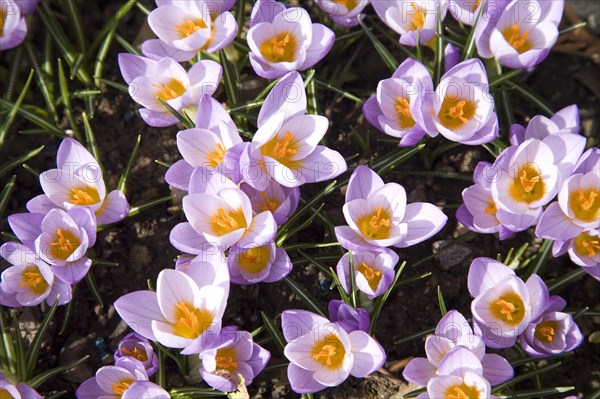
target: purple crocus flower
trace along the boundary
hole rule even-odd
[[[452,16],[458,21],[466,25],[470,26],[474,25],[480,12],[481,7],[484,3],[480,0],[449,0],[449,10]],[[489,7],[489,2],[487,2],[485,8]]]
[[[23,41],[27,33],[27,27],[25,19],[17,3],[13,0],[3,0],[0,4],[0,50],[4,51],[19,46]]]
[[[53,273],[51,267],[38,257],[35,252],[22,244],[11,242],[7,242],[0,247],[0,256],[13,265],[2,272],[0,286],[0,304],[11,307],[28,306],[35,306],[44,301],[44,299],[50,307],[59,296],[58,305],[63,305],[71,301],[72,295],[71,286]]]
[[[331,300],[328,305],[330,320],[344,329],[348,333],[359,330],[369,333],[370,327],[370,318],[368,312],[362,308],[355,308],[347,304],[340,300]]]
[[[102,172],[97,161],[85,147],[72,138],[66,138],[61,143],[57,152],[57,169],[51,169],[40,174],[40,183],[44,193],[30,200],[26,205],[29,212],[45,214],[54,208],[68,210],[74,208],[88,208],[96,215],[96,223],[100,225],[114,223],[119,221],[126,217],[129,211],[129,205],[123,193],[119,190],[114,190],[107,194]]]
[[[532,357],[541,358],[547,357],[574,350],[583,342],[584,337],[579,328],[573,319],[572,315],[562,312],[566,305],[564,299],[558,296],[552,296],[549,301],[549,305],[540,317],[532,322],[526,329],[520,337],[519,341],[522,348]]]
[[[518,145],[528,139],[533,138],[542,140],[551,135],[556,134],[569,133],[578,135],[580,128],[580,120],[579,111],[577,105],[570,105],[555,113],[551,118],[540,115],[536,115],[531,119],[526,127],[519,124],[512,124],[510,131],[509,137],[511,145]]]
[[[359,24],[358,20],[359,16],[363,10],[369,3],[369,0],[316,0],[316,4],[338,25],[345,27],[352,27]]]
[[[470,293],[474,298],[471,305],[475,332],[482,337],[486,345],[493,348],[504,348],[511,347],[531,322],[539,317],[546,307],[549,297],[547,287],[541,278],[534,273],[525,283],[518,277],[512,269],[498,261],[488,258],[475,258],[470,267],[468,277],[468,288]]]
[[[239,375],[243,377],[245,386],[250,385],[255,377],[264,369],[270,358],[270,352],[253,342],[251,334],[246,331],[238,331],[236,326],[229,326],[222,329],[216,338],[212,347],[200,353],[200,357],[202,364],[200,371],[201,376],[211,387],[224,392],[237,391],[241,382]]]
[[[516,69],[529,69],[534,67],[546,58],[558,37],[558,25],[561,19],[564,6],[564,0],[552,1],[520,0],[496,0],[490,1],[475,29],[476,45],[480,56],[484,58],[496,58],[502,65]]]
[[[138,361],[142,364],[148,376],[155,374],[159,366],[158,357],[153,348],[149,340],[140,335],[135,332],[132,332],[123,338],[120,342],[114,354],[114,359],[116,363],[121,358],[126,358]]]
[[[347,379],[349,375],[359,378],[365,377],[377,370],[384,364],[386,356],[384,351],[377,341],[363,331],[357,330],[347,333],[343,328],[316,314],[302,310],[287,310],[282,313],[282,330],[287,343],[283,352],[290,362],[288,369],[288,377],[292,390],[297,393],[311,393],[319,391],[327,387],[337,386]]]
[[[242,142],[237,128],[229,114],[217,100],[208,95],[204,95],[199,103],[195,121],[196,128],[180,131],[177,135],[177,147],[184,159],[177,162],[170,167],[165,175],[165,181],[175,187],[187,191],[191,175],[195,168],[203,167],[212,170],[222,171],[222,165],[228,150],[235,145]]]
[[[5,375],[4,372],[0,371],[0,393],[8,395],[5,398],[32,399],[44,399],[39,393],[29,386],[22,382],[15,384],[9,381],[8,380]]]
[[[297,7],[286,8],[283,4],[272,0],[260,0],[255,3],[252,11],[249,30],[247,34],[247,39],[250,50],[250,62],[255,72],[260,76],[266,79],[275,79],[283,76],[288,72],[308,69],[321,60],[329,51],[333,45],[335,38],[333,31],[321,24],[313,24],[309,15],[303,8]]]
[[[180,62],[192,60],[200,51],[215,52],[229,45],[236,36],[238,29],[237,23],[232,13],[228,11],[232,7],[231,1],[223,0],[212,1],[198,0],[185,1],[167,0],[156,0],[158,7],[149,14],[148,19],[149,26],[159,39],[148,40],[142,43],[141,51],[147,57],[157,60],[164,57],[170,57]]]
[[[220,329],[221,321],[226,305],[227,297],[225,290],[220,287],[212,285],[200,285],[194,278],[187,274],[176,270],[166,269],[160,272],[157,281],[156,292],[150,291],[138,291],[124,295],[117,300],[114,305],[121,318],[136,332],[142,336],[153,341],[157,341],[166,347],[177,348],[184,348],[181,354],[188,354],[197,353],[209,346]]]
[[[394,267],[398,263],[399,257],[395,252],[386,249],[378,252],[370,251],[364,251],[352,252],[352,259],[354,270],[356,285],[358,289],[366,294],[370,300],[381,295],[388,289],[394,280],[395,272]],[[341,286],[346,292],[350,292],[350,253],[345,253],[337,264],[336,270]]]
[[[428,336],[425,342],[426,358],[418,357],[411,360],[406,366],[403,373],[405,379],[418,385],[427,386],[430,380],[438,374],[438,368],[448,354],[456,347],[463,347],[469,350],[478,359],[482,367],[482,376],[492,385],[499,384],[508,380],[514,376],[514,370],[505,358],[497,354],[486,354],[484,342],[480,337],[475,335],[470,325],[461,313],[455,310],[450,310],[439,322],[433,335]]]
[[[554,242],[552,250],[554,258],[568,253],[571,260],[576,264],[580,266],[589,274],[596,279],[600,281],[600,228],[594,229],[586,229],[573,238],[565,240],[558,240]]]
[[[417,40],[424,44],[428,42],[434,38],[438,21],[438,11],[442,20],[444,19],[448,8],[448,0],[400,0],[378,1],[376,0],[371,2],[372,5],[380,19],[389,27],[400,34],[400,43],[409,46],[416,46]]]
[[[287,187],[280,184],[273,180],[271,180],[264,191],[260,191],[245,183],[240,184],[240,188],[247,194],[250,199],[254,213],[257,214],[266,211],[271,211],[276,222],[279,226],[285,223],[295,212],[298,206],[300,197],[300,191],[299,187]]]
[[[149,126],[160,127],[170,126],[178,123],[179,119],[173,115],[158,101],[157,97],[168,103],[174,110],[195,113],[200,100],[205,94],[212,95],[216,90],[221,79],[222,67],[217,63],[210,60],[202,60],[195,63],[188,72],[174,59],[167,57],[157,60],[126,53],[120,53],[118,58],[120,69],[124,79],[129,86],[129,94],[133,99],[144,107],[139,111],[142,118]]]
[[[441,230],[448,218],[434,204],[418,202],[407,204],[405,189],[397,183],[390,183],[384,184],[382,179],[374,172],[364,165],[359,165],[352,174],[347,188],[343,212],[348,226],[339,226],[335,228],[336,237],[344,248],[355,251],[376,250],[386,247],[393,246],[401,248],[411,246],[426,240]]]
[[[433,92],[433,81],[428,71],[423,64],[413,59],[409,58],[401,64],[390,78],[379,82],[376,95],[369,98],[363,105],[363,113],[368,122],[381,131],[391,136],[401,138],[399,146],[412,146],[419,142],[426,134],[423,121],[422,99],[426,92]]]
[[[274,242],[270,242],[259,246],[251,245],[246,248],[236,245],[230,249],[227,260],[231,281],[233,283],[241,285],[247,285],[262,282],[272,283],[281,280],[291,272],[293,265],[286,251],[282,248],[277,248]]]

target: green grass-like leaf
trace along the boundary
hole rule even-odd
[[[141,135],[138,135],[137,139],[135,143],[127,164],[125,170],[121,176],[118,183],[117,189],[121,191],[125,194],[127,189],[127,182],[129,178],[131,171],[133,167],[133,164],[137,155],[141,141]]]
[[[81,358],[71,363],[48,370],[37,375],[28,381],[26,382],[31,388],[35,389],[51,378],[69,370],[86,361],[89,357],[89,355],[86,355]]]
[[[16,179],[16,175],[13,175],[10,179],[6,184],[0,193],[0,219],[2,219],[7,206],[11,198],[13,190],[14,190],[15,186]]]
[[[323,306],[302,286],[297,282],[288,276],[283,279],[284,281],[292,290],[307,307],[311,309],[316,313],[326,318],[326,312]]]
[[[155,206],[163,203],[168,202],[176,197],[173,195],[170,195],[147,201],[144,201],[138,204],[133,205],[130,209],[128,216],[129,217],[135,216],[144,211]]]
[[[38,154],[43,150],[44,146],[43,145],[22,155],[10,161],[3,165],[0,169],[0,178],[4,176],[8,171],[32,158]]]
[[[27,376],[32,376],[35,370],[36,365],[38,361],[40,347],[45,337],[49,327],[54,318],[58,304],[59,296],[57,296],[53,304],[47,312],[39,327],[39,328],[28,349],[26,355],[26,364]]]
[[[379,55],[390,71],[393,72],[397,69],[398,63],[391,53],[387,49],[371,31],[369,27],[365,24],[362,17],[358,15],[358,20],[361,27],[367,35]]]
[[[284,353],[284,348],[286,344],[285,340],[280,330],[275,325],[274,319],[270,318],[267,314],[261,311],[261,317],[263,321],[265,328],[272,339],[277,348],[281,355],[285,354]],[[285,326],[282,327],[285,328]]]
[[[34,75],[34,70],[32,69],[20,94],[16,101],[15,100],[14,106],[9,112],[5,120],[0,126],[0,148],[3,147],[8,130],[12,124],[17,113],[29,89],[30,84]]]
[[[71,109],[70,95],[61,59],[59,58],[57,61],[58,69],[59,91],[60,91],[62,103],[64,107],[64,112],[69,122],[69,124],[75,136],[79,142],[83,141],[78,127]]]

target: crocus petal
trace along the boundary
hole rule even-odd
[[[558,202],[552,202],[546,209],[542,215],[536,228],[536,235],[541,238],[557,240],[566,240],[575,237],[584,230],[583,228],[577,225],[563,213]]]
[[[335,35],[333,31],[321,24],[316,24],[312,24],[312,40],[309,47],[306,50],[306,58],[300,69],[304,70],[312,67],[324,57],[329,52],[335,41]]]
[[[481,360],[483,368],[483,377],[488,380],[491,385],[496,385],[509,380],[514,377],[514,369],[505,358],[497,354],[485,354]]]
[[[298,72],[292,71],[286,75],[274,86],[265,99],[264,104],[260,110],[257,123],[259,128],[276,113],[283,112],[285,121],[299,115],[303,115],[306,111],[307,101],[303,80]]]
[[[303,160],[299,170],[302,176],[307,183],[312,183],[330,180],[345,172],[347,169],[347,165],[342,155],[338,152],[324,146],[318,145],[315,150]]]
[[[85,276],[89,270],[92,264],[91,258],[84,257],[73,262],[67,262],[66,265],[60,266],[52,266],[52,270],[54,274],[66,282],[70,284],[74,284],[82,280]]]
[[[293,391],[300,394],[317,392],[326,388],[326,386],[316,381],[313,377],[314,372],[306,370],[292,363],[289,363],[287,371],[287,377]]]
[[[80,384],[75,393],[77,399],[98,399],[107,396],[108,392],[99,387],[96,381],[96,377],[95,376],[86,380]]]
[[[501,281],[505,279],[506,277],[515,275],[514,271],[507,266],[500,262],[489,258],[480,257],[473,260],[468,273],[468,289],[471,296],[476,297],[494,287]]]
[[[124,219],[129,214],[130,206],[123,192],[119,190],[112,190],[105,198],[100,208],[96,212],[96,222],[100,225],[115,223]]]
[[[262,281],[269,283],[278,281],[284,278],[292,271],[293,265],[286,251],[282,248],[276,248],[276,257],[272,264],[268,276]]]
[[[8,222],[13,232],[26,247],[33,249],[35,246],[35,241],[42,232],[41,225],[45,215],[33,213],[20,213],[7,216]]]
[[[136,381],[125,391],[121,397],[121,399],[137,399],[141,398],[164,399],[170,399],[170,394],[159,386],[149,381]]]
[[[72,298],[72,289],[71,285],[64,281],[59,278],[55,278],[53,283],[52,288],[46,299],[47,306],[52,306],[57,297],[59,296],[58,305],[63,305],[70,302]]]
[[[291,342],[306,334],[311,333],[316,325],[320,327],[333,324],[323,317],[304,310],[291,309],[283,311],[281,316],[282,330],[285,338],[287,342]]]
[[[365,165],[359,165],[355,169],[350,178],[346,192],[345,202],[348,202],[358,198],[365,199],[371,195],[371,193],[383,186],[384,183],[380,176]]]
[[[133,331],[148,339],[156,341],[152,328],[152,320],[166,321],[160,310],[156,293],[151,291],[138,291],[127,294],[119,298],[114,304],[116,311],[120,316],[130,327]]]
[[[195,231],[190,223],[184,222],[176,225],[170,232],[169,239],[173,246],[183,252],[193,254],[199,254],[208,247],[213,246],[207,242],[206,238]]]
[[[385,351],[377,341],[364,331],[357,330],[349,333],[349,335],[351,342],[352,352],[354,356],[354,363],[350,372],[355,377],[362,378],[378,370],[385,362],[386,358]]]
[[[459,346],[453,349],[445,355],[438,367],[438,375],[453,375],[460,376],[464,374],[465,372],[470,371],[480,375],[482,374],[482,366],[480,361],[475,354],[472,353],[469,349]]]
[[[151,59],[127,53],[118,53],[118,61],[121,73],[127,84],[131,83],[136,77],[141,76],[150,75],[154,73],[154,69],[157,63],[157,62]]]
[[[183,62],[191,60],[197,53],[196,51],[184,51],[171,46],[159,39],[150,39],[144,41],[141,45],[140,49],[143,55],[153,60],[159,60],[165,57],[169,57],[179,62]]]
[[[44,193],[33,198],[27,202],[26,207],[29,212],[34,213],[46,214],[52,209],[58,206],[52,202]]]
[[[401,248],[411,246],[426,240],[439,232],[444,226],[447,220],[447,216],[438,208],[434,205],[429,203],[422,203],[416,202],[407,205],[404,217],[402,222],[407,224],[407,230],[406,237],[398,243],[393,245]]]
[[[59,169],[69,168],[70,171],[75,171],[85,167],[86,168],[91,168],[99,170],[99,166],[97,161],[87,149],[82,144],[71,138],[65,138],[60,145],[57,152],[57,165]]]
[[[143,108],[139,110],[141,118],[150,126],[155,127],[166,127],[174,125],[180,122],[178,118],[167,111],[159,111]]]
[[[181,190],[188,191],[190,179],[194,169],[191,165],[184,160],[179,160],[169,167],[165,175],[165,181],[170,185]]]
[[[421,357],[417,357],[410,360],[404,369],[402,374],[404,378],[408,381],[421,386],[427,386],[429,380],[435,376],[437,371],[437,367],[433,366],[428,360],[429,359]]]

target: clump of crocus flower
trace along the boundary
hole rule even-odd
[[[247,39],[250,50],[250,62],[255,72],[260,76],[267,79],[275,79],[283,76],[288,72],[308,69],[317,63],[329,52],[335,40],[335,34],[328,28],[321,24],[313,23],[307,11],[299,7],[286,8],[284,4],[271,0],[259,0],[254,5],[250,21],[250,28],[247,34]]]

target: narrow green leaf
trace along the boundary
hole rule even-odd
[[[20,328],[19,322],[15,312],[12,312],[12,317],[13,327],[15,331],[14,342],[15,340],[15,352],[17,361],[16,366],[17,376],[19,381],[23,381],[27,379],[26,357],[23,339]]]
[[[555,369],[561,366],[561,361],[556,363],[552,364],[542,368],[528,372],[523,373],[516,376],[510,380],[504,383],[494,386],[492,393],[495,394],[522,381],[525,381],[538,375],[541,375],[547,372]]]
[[[549,117],[555,114],[552,109],[543,98],[542,98],[532,90],[530,88],[526,88],[519,84],[515,82],[511,81],[506,81],[505,83],[509,88],[513,89],[521,96],[535,105],[540,110],[545,113]]]
[[[349,251],[349,271],[348,271],[350,279],[350,296],[351,304],[354,308],[358,308],[358,304],[357,291],[356,282],[355,267],[352,254],[352,251]]]
[[[398,63],[392,55],[387,49],[371,31],[366,25],[363,20],[363,17],[359,15],[358,20],[361,27],[365,32],[383,61],[389,69],[393,72],[397,69]]]
[[[227,393],[220,391],[215,390],[211,388],[185,387],[177,387],[171,389],[170,393],[171,399],[185,399],[208,398],[212,398],[226,396]]]
[[[80,52],[83,53],[87,46],[87,42],[84,35],[82,25],[82,21],[81,16],[78,10],[75,6],[75,2],[70,0],[61,0],[60,4],[62,8],[67,15],[69,19],[70,24],[73,28],[79,49]]]
[[[7,322],[5,311],[3,306],[0,306],[0,333],[2,336],[2,353],[3,355],[0,359],[2,362],[2,369],[6,371],[10,371],[12,374],[16,374],[17,357],[12,336],[10,332],[10,328]]]
[[[300,224],[278,236],[276,243],[278,246],[282,246],[287,238],[288,237],[293,237],[299,232],[305,229],[311,225],[314,218],[318,216],[323,208],[325,204],[323,202],[317,209],[313,211],[309,217]]]
[[[571,391],[576,388],[572,386],[566,386],[564,387],[541,388],[539,389],[525,390],[512,392],[512,395],[498,395],[498,398],[502,399],[506,399],[516,397],[519,399],[525,399],[541,397],[549,396],[556,397],[564,397],[564,393]]]
[[[121,191],[125,194],[127,189],[127,182],[131,172],[136,157],[138,152],[141,141],[141,135],[138,135],[136,142],[130,156],[127,164],[125,170],[121,176],[118,183],[117,189]]]
[[[237,83],[239,80],[239,75],[237,72],[235,65],[231,63],[226,55],[225,50],[220,50],[219,53],[221,63],[223,71],[223,80],[225,87],[226,94],[229,104],[237,104],[240,102],[240,98],[239,89]]]
[[[90,124],[86,113],[84,112],[82,115],[86,139],[87,147],[100,166],[100,170],[104,171],[104,168],[101,162],[100,152],[96,141],[95,136]]]
[[[57,61],[58,69],[57,67],[58,72],[59,88],[64,108],[64,112],[69,122],[69,124],[76,138],[79,142],[83,141],[76,122],[71,109],[70,95],[61,59],[59,58]]]
[[[69,324],[70,317],[76,302],[77,296],[77,292],[79,288],[79,284],[74,284],[72,290],[72,300],[67,304],[63,313],[63,316],[59,332],[58,334],[62,336],[66,330]]]
[[[31,388],[35,389],[51,378],[72,369],[80,364],[85,362],[89,357],[89,355],[86,355],[81,358],[73,362],[66,365],[56,367],[38,374],[27,382],[27,383]]]
[[[311,294],[309,294],[307,290],[290,277],[288,276],[283,279],[285,282],[300,299],[310,308],[318,314],[326,318],[326,314],[325,310]]]
[[[444,68],[444,61],[445,57],[444,52],[444,40],[442,20],[440,4],[436,4],[437,22],[437,26],[435,40],[435,47],[434,70],[434,83],[435,85],[439,84],[440,79],[443,74]]]
[[[411,157],[425,148],[425,144],[420,144],[410,148],[401,149],[393,154],[395,155],[390,159],[386,159],[386,163],[382,158],[372,164],[370,167],[380,175],[382,175],[391,170],[410,159]]]
[[[98,78],[99,81],[105,84],[110,87],[114,88],[122,92],[127,93],[128,93],[128,85],[119,83],[103,78]]]
[[[497,76],[495,78],[491,79],[489,85],[490,89],[502,83],[522,74],[523,70],[517,69],[519,70],[513,70]]]
[[[547,283],[548,290],[552,293],[582,278],[587,274],[583,268],[577,266],[577,268],[561,277],[556,279],[552,281]]]
[[[352,303],[349,296],[348,295],[341,284],[339,278],[333,268],[330,267],[330,273],[334,281],[334,283],[337,288],[341,298],[343,302],[347,304],[352,306]]]
[[[155,380],[157,384],[163,388],[167,387],[166,386],[166,362],[165,351],[160,347],[157,348],[159,364],[157,375]]]
[[[261,311],[261,316],[265,327],[268,333],[271,337],[281,355],[285,354],[284,353],[284,347],[287,345],[280,331],[275,324],[274,319],[272,319],[265,313]],[[282,330],[286,328],[286,326],[282,326]]]
[[[13,175],[10,180],[6,183],[4,187],[0,193],[0,219],[2,219],[7,206],[11,198],[13,190],[14,190],[15,186],[16,179],[16,175]]]
[[[363,100],[355,95],[349,92],[336,87],[331,84],[330,83],[321,81],[322,80],[315,79],[315,81],[317,85],[318,86],[331,91],[342,96],[342,97],[353,101],[358,103],[362,103]]]
[[[106,57],[116,31],[117,26],[116,22],[113,27],[108,32],[105,38],[102,42],[96,56],[96,60],[94,66],[94,73],[93,71],[94,79],[94,83],[96,87],[100,87],[103,69]]]
[[[462,60],[466,60],[472,58],[475,50],[475,41],[476,37],[475,36],[476,28],[481,18],[486,7],[487,0],[482,0],[480,5],[480,9],[477,16],[475,21],[472,27],[463,51],[463,55]]]
[[[446,315],[447,311],[447,309],[440,286],[438,284],[437,289],[437,293],[439,306],[441,314],[442,317]]]
[[[14,67],[9,70],[10,74],[4,86],[2,94],[3,99],[10,101],[12,97],[14,91],[14,87],[16,83],[20,70],[18,67]],[[22,46],[18,46],[15,51],[15,55],[11,65],[19,66],[21,64],[22,52],[23,51]]]
[[[58,294],[53,304],[46,313],[28,349],[26,357],[26,364],[27,376],[32,376],[35,370],[36,365],[38,361],[40,347],[45,337],[51,322],[52,322],[58,306],[59,296]]]
[[[121,36],[117,34],[116,33],[115,38],[120,45],[129,53],[136,55],[142,55],[140,51],[134,46]]]
[[[531,265],[523,276],[524,280],[533,274],[539,274],[540,272],[545,266],[550,258],[553,242],[552,240],[545,240],[542,244],[536,254],[535,261]]]
[[[315,71],[312,67],[308,72],[307,77],[308,84],[305,83],[306,87],[307,97],[307,109],[306,114],[318,114],[318,101],[317,97],[316,84],[314,79]]]
[[[422,64],[424,64],[424,60],[423,60],[421,44],[420,35],[421,30],[419,29],[417,29],[416,34],[416,52],[417,60]]]
[[[162,99],[158,97],[155,98],[173,115],[183,124],[185,128],[189,129],[190,128],[194,128],[194,123],[185,113],[181,113],[174,109],[172,106]]]
[[[424,331],[414,334],[408,336],[395,341],[394,342],[395,345],[399,345],[413,340],[416,339],[421,338],[427,335],[435,332],[435,328],[431,328]]]
[[[0,127],[0,148],[2,148],[4,144],[5,139],[9,129],[29,89],[30,84],[34,75],[34,71],[35,70],[31,69],[30,73],[22,90],[19,96],[15,102],[13,107],[9,112],[6,118]]]
[[[0,178],[4,176],[8,171],[32,158],[38,154],[43,150],[44,146],[43,145],[39,147],[8,162],[3,165],[0,169]]]
[[[96,300],[100,307],[103,307],[104,305],[102,297],[95,280],[92,270],[89,270],[85,277],[85,280],[89,288]]]
[[[587,22],[583,21],[570,26],[559,31],[559,35],[562,35],[572,31],[575,30],[583,28],[587,26]]]
[[[373,335],[375,330],[376,325],[379,315],[384,304],[387,300],[393,289],[396,285],[407,264],[405,260],[398,269],[396,273],[393,281],[389,288],[385,291],[383,295],[376,299],[372,316],[371,318],[370,335]]]
[[[128,218],[134,216],[146,210],[155,206],[163,203],[168,202],[175,198],[174,194],[168,196],[162,197],[155,199],[143,202],[132,206],[128,214]]]

